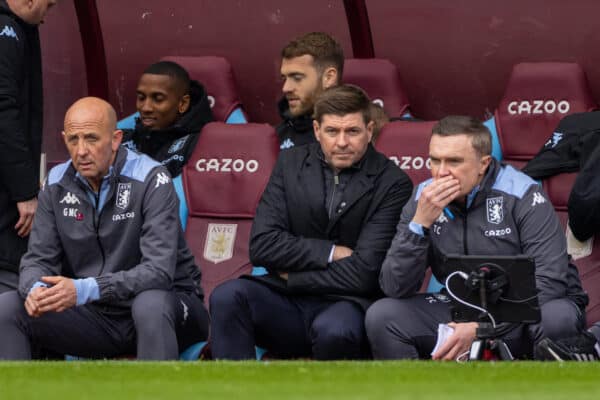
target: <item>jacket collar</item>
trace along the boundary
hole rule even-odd
[[[279,114],[285,124],[286,124],[293,128],[298,133],[312,132],[313,128],[313,121],[312,117],[310,113],[304,114],[300,116],[295,117],[291,115],[288,102],[286,98],[282,97],[278,103],[278,108]]]
[[[478,190],[474,197],[470,207],[472,207],[480,203],[492,190],[494,184],[496,180],[497,176],[500,171],[502,167],[502,163],[492,157],[492,159],[481,182],[480,182]]]
[[[367,193],[373,189],[374,185],[374,176],[378,175],[386,166],[389,160],[384,156],[377,152],[373,146],[369,144],[366,152],[362,159],[346,170],[350,170],[353,174],[350,183],[346,188],[344,192],[344,201],[346,204],[342,212],[336,214],[328,223],[327,231],[329,232],[348,210]],[[303,168],[298,172],[299,176],[299,180],[304,187],[308,200],[312,205],[313,213],[318,221],[328,221],[327,213],[323,203],[324,194],[324,175],[322,169],[330,167],[324,163],[323,156],[319,143],[314,143],[303,147],[307,153]]]
[[[114,160],[113,163],[113,175],[111,176],[118,176],[120,173],[125,164],[129,150],[123,146],[119,146]]]
[[[492,159],[480,184],[480,192],[488,193],[492,188],[496,180],[496,178],[502,166],[501,162],[492,157]]]
[[[356,171],[360,170],[368,176],[375,175],[377,174],[385,167],[387,158],[383,157],[379,157],[380,155],[375,149],[371,143],[369,143],[366,151],[362,158],[347,169]],[[325,168],[329,167],[325,160],[320,144],[318,143],[313,143],[307,146],[308,154],[306,159],[306,163],[316,163],[321,165]]]

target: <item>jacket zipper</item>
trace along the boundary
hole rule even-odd
[[[102,275],[105,265],[105,252],[102,245],[99,234],[99,226],[102,210],[98,212],[99,200],[100,192],[95,193],[95,199],[94,216],[93,214],[94,220],[94,225],[96,236],[97,241],[101,252],[102,258],[102,267],[99,275]]]
[[[467,215],[468,217],[467,211],[466,204],[464,208],[463,229],[463,247],[464,255],[468,255],[467,236]]]
[[[339,185],[339,177],[338,175],[334,175],[334,184],[332,196],[330,202],[328,215],[330,220],[332,217],[331,212],[332,214],[333,203],[334,203],[337,186]]]

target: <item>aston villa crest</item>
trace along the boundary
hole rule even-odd
[[[500,224],[503,220],[503,197],[496,197],[494,198],[487,198],[487,221],[494,224]]]
[[[116,196],[116,207],[124,210],[128,207],[131,194],[131,190],[132,184],[130,183],[119,183],[118,186]]]
[[[237,224],[214,224],[210,223],[208,226],[203,256],[207,260],[216,264],[231,259],[233,255],[233,250],[237,228]]]

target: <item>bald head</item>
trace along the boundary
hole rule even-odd
[[[108,102],[96,97],[85,97],[75,102],[67,111],[65,116],[63,136],[72,161],[73,165],[80,175],[85,178],[93,189],[97,191],[104,176],[108,174],[109,169],[113,162],[122,138],[122,132],[116,129],[116,112]]]
[[[109,103],[102,99],[95,97],[85,97],[78,100],[70,106],[66,113],[64,121],[64,127],[66,132],[68,126],[71,125],[96,123],[104,125],[108,129],[112,131],[116,130],[117,117],[114,109]]]

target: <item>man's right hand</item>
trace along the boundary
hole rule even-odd
[[[449,175],[438,179],[435,179],[423,189],[419,198],[416,211],[412,221],[426,228],[430,227],[440,215],[445,207],[455,199],[458,195],[460,190],[459,181],[452,176]]]
[[[334,249],[333,258],[332,256],[332,261],[337,261],[343,258],[349,257],[353,254],[353,250],[351,248],[343,246],[337,245],[336,245]]]
[[[37,209],[38,202],[36,197],[29,200],[16,203],[18,210],[19,214],[19,218],[14,228],[17,230],[17,234],[21,237],[28,236],[31,231],[34,215]]]
[[[43,291],[47,290],[48,288],[44,286],[40,286],[32,290],[27,297],[25,301],[25,308],[29,316],[34,317],[38,317],[43,314],[40,310],[40,306],[39,302],[43,297]]]

